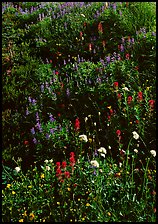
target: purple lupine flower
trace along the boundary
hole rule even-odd
[[[95,150],[94,155],[95,156],[97,157],[98,155],[97,150]]]
[[[113,62],[117,59],[114,57],[115,56],[111,57],[111,61]]]
[[[131,43],[134,43],[134,38],[132,38],[131,41]]]
[[[107,63],[110,63],[110,56],[107,56],[106,59]]]
[[[35,144],[37,144],[37,142],[36,138],[33,138],[34,145]]]
[[[122,43],[120,46],[120,51],[123,52],[124,52],[124,47]]]
[[[31,129],[31,133],[34,135],[35,134],[35,130],[33,126]]]
[[[50,133],[53,134],[54,134],[54,132],[53,128],[50,128]]]
[[[44,85],[42,84],[40,88],[42,93],[43,91],[44,93]]]
[[[120,54],[117,55],[117,60],[121,60]]]
[[[56,120],[54,119],[52,114],[49,115],[50,121],[50,122],[54,122]]]
[[[36,113],[36,121],[38,122],[40,119],[37,111]]]
[[[36,101],[37,102],[35,99],[32,99],[32,105],[36,105]]]
[[[78,54],[78,63],[80,63],[80,58]]]
[[[156,36],[156,32],[152,32],[152,36]]]
[[[70,94],[70,91],[68,87],[66,90],[66,94],[69,98]]]
[[[96,81],[98,82],[96,83],[101,83],[101,81],[102,81],[100,77],[98,77]]]
[[[66,65],[66,60],[64,58],[64,63],[62,64]]]
[[[96,176],[97,174],[95,168],[93,174],[94,175]]]
[[[32,103],[32,101],[31,97],[28,97],[29,102]]]
[[[26,115],[30,114],[29,113],[29,110],[27,108],[26,110]]]
[[[48,133],[46,133],[46,139],[49,139],[50,137]]]
[[[113,9],[116,10],[116,3],[113,4]]]

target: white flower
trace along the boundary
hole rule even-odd
[[[15,167],[15,171],[18,173],[21,169],[20,167]]]
[[[101,112],[98,112],[99,117],[101,114]]]
[[[150,152],[155,158],[156,156],[156,151],[155,150],[151,150]]]
[[[88,118],[86,116],[85,118],[85,122],[87,122]]]
[[[137,140],[138,138],[139,140],[139,134],[135,131],[133,131],[132,134],[133,134],[133,138]]]
[[[88,140],[87,136],[85,135],[79,135],[80,140],[83,141],[87,142]]]
[[[107,154],[107,150],[103,147],[100,147],[98,150],[98,152],[105,154]]]
[[[128,91],[130,90],[126,87],[122,88],[122,90]]]
[[[43,162],[47,163],[50,161],[46,160]]]
[[[101,153],[100,155],[105,158],[105,154]]]
[[[119,167],[122,167],[122,163],[120,161],[119,163]]]
[[[109,149],[111,149],[111,146],[108,146]]]
[[[50,159],[49,162],[52,163],[53,161],[53,159]]]
[[[138,150],[136,149],[133,150],[135,151],[133,152],[138,153]]]
[[[98,168],[99,167],[99,163],[95,160],[93,160],[90,162],[92,166],[94,166]]]
[[[46,170],[49,171],[51,168],[48,166],[46,166]]]
[[[94,122],[94,126],[96,126],[96,122]]]

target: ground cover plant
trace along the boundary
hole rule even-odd
[[[2,7],[2,117],[3,148],[2,173],[2,222],[61,222],[65,221],[92,222],[98,221],[105,222],[131,221],[136,222],[156,222],[156,216],[156,67],[156,5],[151,2],[61,2],[57,3],[27,2],[3,2]]]

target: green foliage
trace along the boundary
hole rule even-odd
[[[2,3],[2,84],[3,100],[2,104],[3,160],[2,220],[6,222],[43,221],[89,221],[113,222],[122,221],[156,221],[155,207],[156,203],[156,166],[155,162],[156,150],[156,112],[155,108],[156,92],[156,68],[156,12],[154,3],[129,2],[91,2],[83,3],[67,2],[51,3],[29,2]],[[54,163],[66,161],[68,165],[57,167]],[[74,159],[72,151],[75,155]]]

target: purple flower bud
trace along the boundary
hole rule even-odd
[[[46,133],[46,139],[49,139],[50,137],[48,133]]]
[[[69,98],[70,94],[70,91],[68,87],[66,90],[66,94]]]
[[[131,41],[131,43],[134,43],[134,38],[132,38]]]
[[[50,120],[50,122],[54,122],[55,120],[52,115],[51,113],[49,116]]]
[[[32,105],[36,105],[36,101],[37,102],[35,99],[32,99]]]
[[[113,4],[113,9],[116,10],[116,3]]]
[[[31,97],[28,97],[29,102],[32,103],[32,101]]]
[[[37,144],[37,142],[36,138],[33,138],[34,145],[35,144]]]
[[[29,110],[27,108],[26,110],[26,115],[30,114],[29,113]]]
[[[37,111],[36,113],[36,121],[38,122],[40,119]]]
[[[34,135],[35,134],[35,130],[33,126],[31,129],[31,133]]]
[[[110,63],[110,56],[107,56],[106,59],[107,63]]]
[[[50,128],[50,133],[53,134],[54,134],[54,132],[53,128]]]

